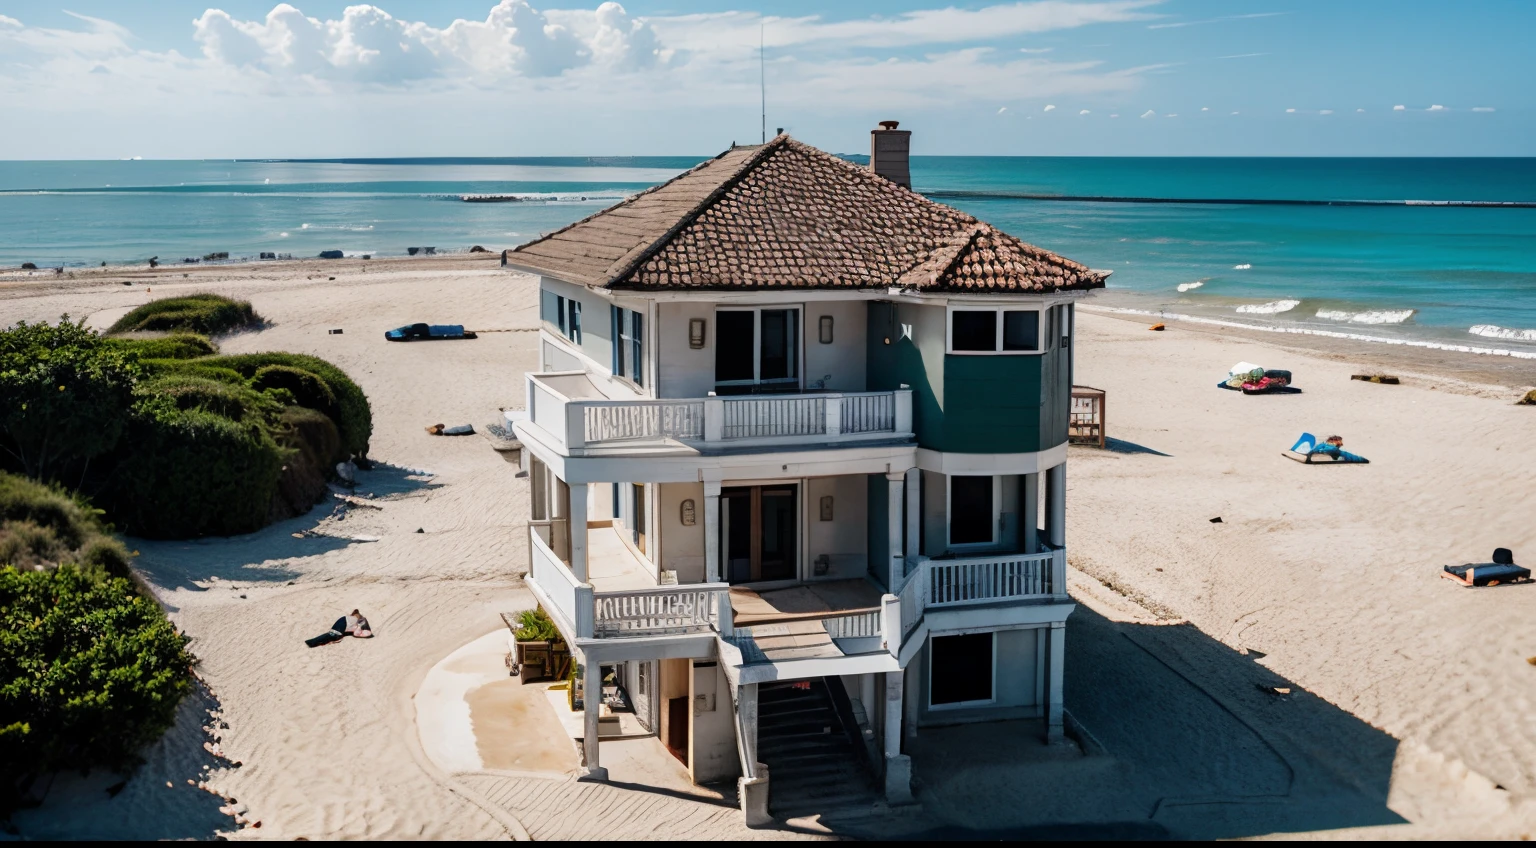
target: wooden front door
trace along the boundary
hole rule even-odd
[[[731,584],[792,579],[797,576],[798,528],[797,486],[787,485],[722,488],[721,560],[725,565],[725,577]]]

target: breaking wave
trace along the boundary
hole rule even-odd
[[[1253,314],[1276,314],[1290,311],[1300,304],[1300,300],[1284,299],[1261,304],[1249,304],[1236,307],[1236,311],[1240,313]]]
[[[1204,279],[1192,282],[1180,284],[1176,288],[1180,292],[1187,292],[1202,287],[1205,281]]]
[[[1350,312],[1342,310],[1319,309],[1316,313],[1316,317],[1330,320],[1350,323],[1378,325],[1383,324],[1400,324],[1410,319],[1416,311],[1412,309],[1400,310],[1384,310],[1357,312]]]
[[[1529,341],[1536,342],[1536,329],[1512,329],[1499,327],[1495,325],[1476,325],[1467,330],[1471,334],[1489,338],[1518,341]]]

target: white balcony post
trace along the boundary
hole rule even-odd
[[[1039,525],[1040,521],[1039,504],[1040,475],[1036,473],[1023,475],[1022,510],[1023,521],[1021,523],[1025,554],[1039,553]]]
[[[721,583],[720,540],[720,499],[721,485],[719,481],[705,481],[703,485],[704,489],[704,538],[706,573],[706,583]]]
[[[728,591],[718,591],[713,594],[717,608],[717,631],[721,637],[730,638],[734,636],[734,611],[730,602],[730,596]]]
[[[1065,622],[1052,622],[1045,632],[1048,634],[1047,705],[1047,736],[1050,741],[1060,740],[1063,732],[1063,698]]]
[[[585,422],[585,415],[586,407],[580,403],[569,402],[564,405],[565,425],[565,443],[568,450],[575,451],[584,448],[586,443]]]
[[[901,753],[902,733],[905,695],[904,690],[904,673],[898,670],[884,673],[885,694],[883,732],[883,748],[885,767],[885,790],[888,804],[908,804],[913,802],[911,791],[911,760]]]
[[[894,432],[899,433],[913,432],[912,392],[909,385],[901,384],[900,389],[894,393]]]
[[[571,571],[580,583],[588,583],[588,483],[571,483],[567,485],[569,501],[567,511]]]
[[[724,401],[712,393],[704,401],[704,438],[706,442],[722,441],[723,435]]]
[[[1054,547],[1059,549],[1065,546],[1066,495],[1065,462],[1051,468],[1048,473],[1049,499],[1050,512],[1049,521],[1049,543]]]
[[[905,471],[886,473],[888,483],[888,564],[887,591],[898,592],[905,574],[903,546],[902,517],[904,506],[904,489]]]
[[[584,708],[583,737],[583,749],[585,761],[585,778],[592,780],[607,780],[607,771],[600,766],[599,743],[599,712],[602,700],[601,666],[594,667],[589,661],[583,667],[583,704]]]
[[[842,434],[843,428],[843,409],[844,397],[840,394],[824,396],[824,433],[830,440]]]
[[[921,495],[922,473],[919,468],[908,469],[905,476],[906,526],[906,540],[904,553],[906,558],[911,558],[920,554],[921,506]]]
[[[892,657],[898,657],[901,653],[903,629],[901,602],[898,596],[889,593],[884,595],[881,600],[881,629],[886,648]]]

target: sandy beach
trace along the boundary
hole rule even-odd
[[[1438,577],[1442,564],[1486,560],[1495,547],[1513,548],[1518,563],[1536,562],[1536,409],[1513,404],[1536,380],[1536,367],[1453,353],[1179,325],[1149,333],[1145,321],[1093,310],[1091,297],[1079,313],[1075,382],[1107,390],[1110,450],[1071,449],[1067,543],[1081,615],[1103,622],[1076,631],[1068,650],[1092,657],[1120,621],[1146,624],[1142,651],[1175,669],[1176,640],[1203,635],[1208,651],[1289,682],[1327,709],[1389,735],[1386,804],[1401,822],[1363,833],[1381,836],[1520,836],[1536,830],[1536,666],[1535,585],[1466,590]],[[424,425],[485,424],[523,401],[523,373],[536,364],[536,280],[499,270],[495,253],[394,261],[310,261],[152,271],[104,269],[56,279],[0,280],[0,322],[53,320],[66,313],[100,327],[155,296],[206,290],[250,300],[272,326],[218,341],[226,352],[285,350],[322,356],[346,370],[368,393],[376,423],[370,454],[379,467],[360,476],[354,506],[338,502],[247,537],[179,542],[132,541],[139,569],[191,642],[209,691],[185,705],[180,722],[117,795],[102,791],[121,778],[61,779],[44,806],[15,818],[25,838],[167,837],[497,839],[580,835],[591,804],[633,821],[646,818],[617,788],[575,783],[560,759],[480,757],[482,768],[444,768],[427,749],[416,698],[442,661],[501,628],[498,613],[533,605],[518,576],[526,570],[527,485],[483,437],[431,438]],[[1345,784],[1369,783],[1325,734],[1300,727],[1298,715],[1255,718],[1217,673],[1197,664],[1183,675],[1221,711],[1291,740],[1288,750]],[[1105,653],[1107,666],[1069,661],[1067,706],[1115,757],[1117,736],[1187,733],[1193,750],[1200,723],[1108,730],[1084,687],[1116,687],[1139,673]],[[920,832],[1015,804],[1008,796],[965,798],[930,780],[919,794],[923,812],[887,827]],[[650,803],[700,810],[677,834],[661,828],[626,835],[732,838],[786,834],[746,831],[733,809],[682,798],[630,793]],[[1301,395],[1250,397],[1215,386],[1238,360],[1292,370]],[[1341,435],[1367,466],[1312,468],[1280,456],[1302,431]],[[473,343],[386,344],[382,331],[411,322],[460,323],[481,333]],[[354,606],[371,618],[379,637],[310,650],[302,642]],[[1398,374],[1402,385],[1372,385],[1348,379],[1363,369]],[[205,750],[207,723],[234,766]],[[217,810],[233,797],[247,828]]]

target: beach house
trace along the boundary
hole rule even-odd
[[[1076,302],[1108,276],[1038,248],[910,189],[908,132],[887,121],[873,131],[870,166],[857,165],[781,134],[762,145],[736,146],[655,188],[514,250],[508,265],[540,276],[540,371],[526,375],[526,413],[511,416],[532,490],[529,587],[564,634],[582,671],[586,773],[601,780],[600,724],[613,702],[630,711],[700,783],[735,778],[750,822],[868,798],[910,801],[911,766],[903,742],[931,725],[1022,718],[1046,740],[1061,734],[1064,636],[1072,606],[1065,587],[1065,480]]]

